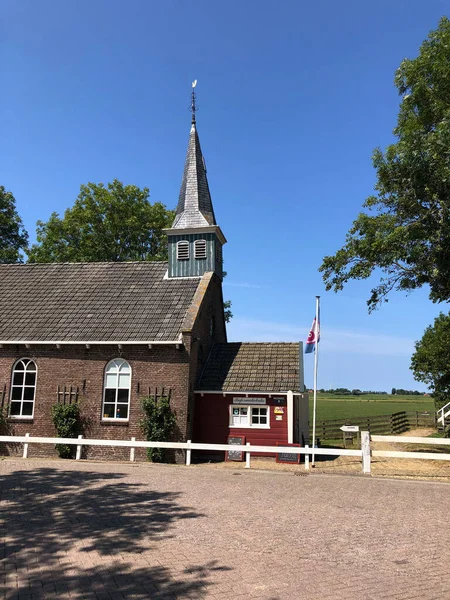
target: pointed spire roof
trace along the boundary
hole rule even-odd
[[[173,229],[184,229],[218,225],[216,222],[206,174],[206,168],[202,153],[195,120],[195,112],[193,112],[192,121],[187,152],[184,169],[178,204],[176,210],[175,220],[172,226]]]

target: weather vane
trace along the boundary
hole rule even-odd
[[[195,123],[195,112],[198,110],[196,104],[196,99],[195,88],[197,84],[197,79],[195,79],[192,83],[191,103],[191,107],[190,107],[192,114],[192,123]]]

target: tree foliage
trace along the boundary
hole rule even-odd
[[[231,307],[232,303],[231,300],[226,300],[228,301],[224,301],[223,305],[224,309],[224,318],[226,323],[230,322],[233,317],[233,312],[232,314]]]
[[[159,202],[149,204],[149,190],[132,185],[125,185],[116,179],[107,185],[91,183],[81,186],[79,195],[72,208],[66,210],[63,218],[54,212],[47,222],[37,221],[37,243],[31,247],[29,254],[29,262],[90,262],[162,260],[167,259],[167,239],[162,229],[170,227],[175,214]]]
[[[142,398],[142,405],[145,416],[141,419],[140,424],[142,430],[148,441],[170,441],[171,437],[175,430],[176,424],[176,417],[171,408],[169,398],[165,396],[157,397],[153,394]],[[147,455],[150,461],[155,462],[166,462],[167,454],[166,450],[162,448],[147,448]]]
[[[434,324],[427,327],[421,340],[415,343],[415,351],[412,357],[411,363],[411,367],[415,379],[428,385],[432,391],[437,409],[450,401],[450,314],[439,313],[441,314],[435,319]]]
[[[75,438],[82,433],[83,426],[80,411],[79,403],[66,404],[68,405],[58,403],[52,406],[51,411],[52,420],[56,430],[58,437],[67,438]],[[76,452],[76,446],[74,445],[57,444],[56,448],[60,457],[63,458],[73,458]]]
[[[22,221],[16,209],[15,199],[12,193],[6,190],[4,186],[0,186],[0,263],[13,263],[22,262],[23,258],[21,251],[26,250],[28,242],[28,234],[24,228]]]
[[[388,292],[395,290],[411,291],[426,284],[430,285],[430,298],[436,302],[450,300],[450,20],[444,17],[423,43],[417,58],[403,60],[395,76],[395,84],[402,99],[394,134],[398,140],[383,151],[377,147],[373,155],[373,164],[377,172],[376,195],[368,197],[363,206],[367,210],[359,215],[348,232],[344,246],[332,256],[325,256],[321,268],[327,290],[339,291],[350,280],[366,279],[375,271],[381,270],[381,280],[372,290],[367,303],[370,311],[387,299]]]

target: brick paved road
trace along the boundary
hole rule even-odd
[[[1,600],[53,598],[126,599],[179,599],[183,598],[288,600],[417,599],[450,599],[450,484],[322,475],[296,476],[290,473],[273,473],[149,465],[102,464],[11,459],[0,461]]]

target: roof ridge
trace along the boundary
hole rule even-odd
[[[68,261],[59,262],[38,262],[16,263],[0,263],[0,267],[12,266],[21,267],[29,266],[70,265],[128,265],[132,264],[163,265],[168,265],[168,261],[159,261],[155,260],[153,261],[77,261],[72,262]]]

